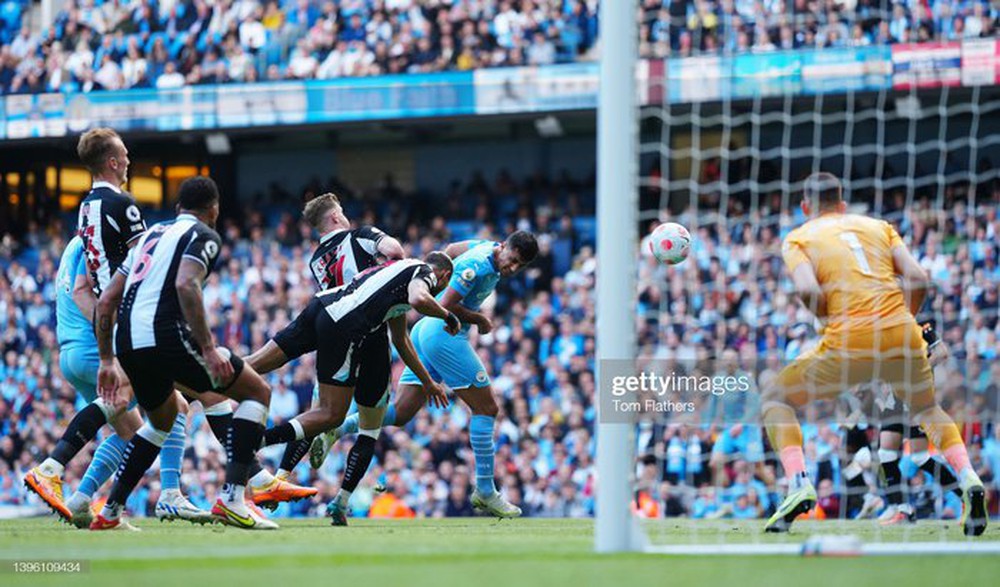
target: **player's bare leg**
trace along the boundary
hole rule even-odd
[[[473,414],[470,423],[470,440],[475,458],[476,474],[476,488],[471,497],[471,501],[474,508],[500,518],[510,518],[519,517],[522,512],[520,508],[509,502],[498,492],[494,483],[494,470],[495,448],[494,435],[495,421],[499,408],[491,388],[492,387],[470,387],[454,390],[456,395],[468,405]]]
[[[286,443],[303,443],[307,449],[313,439],[322,433],[333,429],[342,424],[349,408],[354,388],[320,383],[315,403],[309,410],[287,422],[266,431],[264,438],[264,446]],[[275,482],[268,486],[251,485],[251,493],[254,503],[268,508],[279,501],[294,501],[310,497],[317,493],[316,488],[306,488],[291,484],[281,477],[275,477]]]
[[[386,410],[385,406],[379,405],[372,407],[358,405],[358,412],[359,424],[360,429],[354,445],[349,451],[340,489],[335,497],[327,506],[326,513],[332,520],[332,526],[346,526],[350,497],[366,474],[374,453],[375,445],[381,431],[383,418]]]
[[[403,384],[398,387],[393,403],[388,404],[382,415],[380,427],[387,427],[391,426],[404,427],[426,404],[427,398],[419,385]],[[360,406],[358,413],[348,416],[341,425],[314,438],[309,449],[310,466],[317,469],[321,467],[332,447],[344,436],[358,433],[360,428]]]

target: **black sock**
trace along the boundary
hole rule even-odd
[[[863,473],[859,473],[852,478],[846,479],[847,497],[847,512],[859,510],[863,504],[864,497],[867,493],[867,485],[865,481]]]
[[[902,475],[899,466],[899,462],[897,458],[896,460],[881,463],[881,467],[886,493],[887,502],[891,505],[901,505],[903,501]]]
[[[292,471],[302,459],[308,451],[312,441],[303,439],[291,442],[287,444],[280,463],[280,468],[287,471]]]
[[[227,460],[227,464],[232,461],[232,441],[230,434],[233,417],[232,413],[207,416],[210,428],[219,442],[225,449]],[[262,470],[262,466],[255,454],[248,473],[251,478]]]
[[[375,439],[369,436],[363,435],[359,435],[347,458],[346,466],[341,489],[351,492],[355,490],[357,486],[366,474],[374,453],[375,445]]]
[[[935,480],[939,483],[943,490],[952,491],[961,498],[962,492],[958,480],[947,465],[938,457],[934,457],[929,459],[919,467],[924,471],[930,473]]]
[[[161,448],[138,434],[136,434],[126,447],[123,455],[123,459],[117,473],[116,478],[108,499],[108,503],[123,506],[131,493],[139,482],[146,471],[150,468],[160,452]]]
[[[266,430],[264,436],[264,442],[265,446],[295,442],[296,440],[296,430],[289,421],[275,427]]]
[[[231,430],[232,446],[232,459],[228,461],[226,469],[225,483],[236,485],[246,485],[250,473],[251,463],[255,461],[255,456],[261,441],[264,430],[263,426],[255,422],[241,418],[233,418]]]
[[[64,466],[88,443],[95,438],[97,433],[107,420],[103,410],[97,405],[92,403],[76,414],[71,421],[64,434],[60,439],[50,456]]]
[[[205,416],[213,433],[213,434],[225,450],[227,458],[227,463],[232,460],[231,440],[229,434],[233,419],[233,415],[231,412],[226,414],[212,415]]]

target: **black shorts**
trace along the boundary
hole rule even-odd
[[[317,382],[323,384],[354,388],[354,399],[360,406],[375,407],[387,393],[389,385],[390,358],[387,331],[385,325],[372,332],[360,332],[349,323],[335,322],[326,312],[322,312],[317,321],[317,336],[318,344],[316,360]]]
[[[130,381],[138,404],[148,412],[161,406],[170,396],[178,383],[196,393],[212,391],[224,391],[228,386],[217,387],[213,383],[199,353],[190,341],[183,341],[178,338],[149,348],[135,349],[118,347],[118,360]],[[239,376],[243,369],[244,364],[241,358],[230,351],[230,360],[234,373],[233,382]]]
[[[909,409],[905,407],[902,401],[897,398],[892,408],[882,410],[880,415],[882,423],[880,430],[886,432],[893,432],[904,436],[910,439],[919,439],[927,436],[919,426],[912,423],[912,418]]]
[[[304,310],[297,316],[283,329],[274,336],[273,340],[286,356],[289,361],[296,359],[303,355],[317,350],[317,320],[321,315],[326,314],[324,307],[320,300],[314,297]]]

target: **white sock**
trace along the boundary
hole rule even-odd
[[[269,484],[273,481],[274,477],[267,469],[261,469],[259,472],[249,479],[249,485],[252,487],[261,487]]]
[[[123,508],[121,505],[106,502],[101,511],[101,516],[108,520],[113,520],[118,519],[121,515]]]
[[[67,507],[71,509],[75,509],[78,504],[88,504],[91,502],[91,498],[85,495],[79,491],[75,491],[66,502]]]
[[[245,505],[245,499],[244,499],[246,487],[245,485],[231,484],[226,484],[223,489],[222,496],[223,502],[227,504]]]
[[[341,489],[335,498],[335,501],[342,507],[346,508],[349,502],[352,492]]]
[[[165,489],[161,491],[160,500],[168,498],[182,496],[180,489]]]
[[[56,476],[60,477],[64,474],[65,466],[49,456],[39,467],[39,469],[44,475],[51,476]]]
[[[280,468],[276,471],[275,477],[282,479],[287,479],[290,475],[291,472],[287,470]]]

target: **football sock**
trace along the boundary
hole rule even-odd
[[[173,426],[161,450],[160,461],[160,471],[161,487],[163,491],[180,490],[180,477],[184,448],[185,448],[187,415],[183,413],[178,413]]]
[[[899,505],[903,503],[903,495],[902,476],[899,464],[899,454],[897,451],[885,449],[879,449],[878,453],[885,490],[887,503],[891,505]]]
[[[349,452],[346,463],[343,481],[340,488],[348,493],[352,493],[366,474],[374,454],[375,444],[380,431],[378,428],[374,430],[360,430],[356,442]]]
[[[927,435],[932,444],[938,447],[953,470],[961,476],[964,476],[967,469],[971,470],[971,465],[967,451],[958,429],[953,420],[936,404],[917,415],[916,420]]]
[[[227,463],[232,460],[232,444],[230,433],[232,422],[232,409],[228,402],[227,402],[208,407],[205,412],[210,428],[220,444],[225,448],[227,459]],[[258,476],[263,469],[258,458],[255,457],[251,463],[249,474],[252,477]],[[269,479],[271,474],[267,472]],[[221,409],[217,406],[224,406]]]
[[[220,413],[208,413],[210,409],[216,408],[216,406],[212,406],[206,410],[206,419],[214,435],[219,442],[225,449],[227,461],[232,460],[231,440],[229,437],[229,433],[232,423],[232,413],[231,408],[228,412]]]
[[[124,452],[123,459],[117,474],[116,479],[102,513],[105,518],[110,519],[117,518],[120,514],[128,497],[146,472],[156,459],[167,437],[170,432],[158,430],[146,423],[140,429],[129,443]]]
[[[99,445],[89,466],[78,488],[77,492],[90,499],[93,495],[116,471],[122,461],[125,449],[128,443],[116,434],[112,434]]]
[[[481,415],[473,415],[470,422],[470,440],[475,458],[476,478],[476,488],[482,494],[487,496],[497,492],[494,483],[494,464],[495,452],[493,435],[495,418],[491,416]]]
[[[297,420],[293,419],[278,426],[267,429],[264,435],[264,446],[271,446],[277,444],[289,443],[297,440],[301,440],[305,438],[304,430]]]
[[[785,474],[790,480],[797,475],[805,472],[805,459],[802,447],[803,441],[801,429],[792,407],[782,403],[771,403],[765,410],[763,414],[763,421],[772,446],[778,453],[784,469]]]
[[[921,465],[921,469],[931,474],[944,490],[953,492],[960,496],[962,495],[962,490],[959,485],[959,481],[944,461],[938,457],[934,457],[929,459]]]
[[[71,421],[65,432],[50,455],[50,459],[63,467],[89,442],[95,438],[98,431],[107,421],[105,413],[97,403],[91,403],[77,414]],[[46,474],[62,474],[62,469],[52,469],[52,462],[41,469]]]
[[[225,479],[226,484],[231,486],[229,501],[243,502],[243,492],[239,490],[246,485],[251,465],[260,442],[264,431],[264,424],[267,419],[268,408],[261,403],[253,400],[246,400],[240,403],[234,414],[231,428],[232,444],[232,459],[227,463]]]
[[[291,472],[298,464],[309,450],[311,441],[302,439],[287,444],[280,463],[280,469]]]

